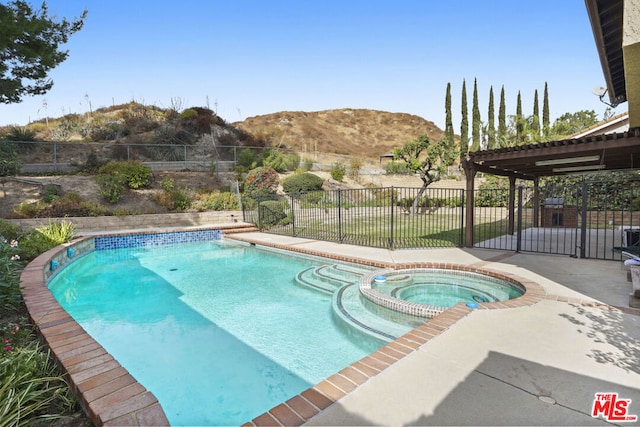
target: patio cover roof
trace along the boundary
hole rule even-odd
[[[570,139],[496,149],[469,153],[467,157],[463,162],[464,169],[472,169],[479,172],[531,180],[543,176],[561,175],[580,172],[636,169],[640,168],[640,128],[635,128],[623,133],[604,134],[584,137],[576,139]]]

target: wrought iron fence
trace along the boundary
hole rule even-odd
[[[513,223],[509,224],[509,190],[478,190],[475,195],[474,246],[484,248],[565,255],[583,258],[618,260],[622,258],[621,251],[640,253],[640,188],[637,183],[614,185],[585,181],[580,184],[571,186],[527,187],[518,187],[514,203]]]
[[[640,189],[637,185],[625,186],[606,186],[586,182],[580,185],[561,187],[517,187],[511,207],[509,189],[476,190],[474,196],[474,247],[479,248],[564,255],[585,258],[620,260],[622,250],[640,254]],[[465,191],[458,189],[427,189],[414,206],[413,202],[419,195],[419,188],[388,188],[322,191],[257,200],[244,199],[244,220],[256,224],[269,233],[390,249],[464,246],[464,215]]]
[[[390,187],[380,188],[319,191],[257,200],[244,199],[244,221],[255,223],[264,230],[271,233],[366,246],[386,248],[454,247],[463,245],[464,190],[455,189],[428,189],[421,195],[418,188],[405,188]]]

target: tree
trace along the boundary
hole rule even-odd
[[[463,78],[462,93],[462,101],[461,112],[462,116],[461,119],[461,130],[460,151],[460,155],[462,156],[466,155],[469,150],[468,141],[469,143],[468,128],[468,110],[467,106],[466,83]]]
[[[585,129],[598,123],[597,114],[592,110],[582,110],[575,113],[566,113],[556,119],[551,129],[552,137],[555,139],[562,139]]]
[[[426,188],[432,183],[440,180],[442,176],[447,172],[447,167],[453,164],[458,155],[453,146],[453,142],[444,138],[435,143],[431,143],[430,138],[426,135],[422,135],[415,139],[408,141],[401,147],[396,147],[393,152],[395,160],[404,162],[407,166],[411,173],[418,174],[423,183],[413,203],[411,213],[416,213],[417,206]]]
[[[539,110],[538,93],[537,88],[534,93],[533,115],[531,128],[532,134],[532,138],[535,140],[539,139],[540,133],[540,121]]]
[[[498,143],[500,147],[506,146],[507,135],[506,112],[505,95],[504,86],[502,86],[500,98],[499,112],[498,119]]]
[[[29,95],[41,95],[50,90],[54,82],[48,77],[48,73],[68,57],[68,50],[60,50],[60,46],[68,41],[68,37],[82,29],[87,13],[86,9],[80,17],[69,21],[65,19],[58,21],[54,18],[49,16],[46,2],[42,4],[39,10],[34,10],[25,0],[14,0],[5,4],[0,2],[0,72],[0,104],[20,103],[23,97]]]
[[[543,107],[542,120],[543,134],[545,138],[548,137],[550,130],[549,104],[548,95],[548,84],[546,81],[545,84],[543,99]]]
[[[493,89],[491,85],[489,94],[488,117],[488,136],[487,149],[493,149],[497,148],[496,141],[494,111],[494,100]]]
[[[525,120],[522,113],[522,109],[521,96],[520,91],[518,91],[517,98],[517,104],[515,121],[516,135],[516,145],[519,145],[523,143],[525,138],[524,131],[524,122]]]
[[[473,99],[472,114],[472,142],[471,151],[477,151],[481,149],[480,140],[480,133],[481,123],[480,112],[478,103],[477,80],[478,79],[474,79]]]
[[[446,117],[445,122],[445,137],[449,139],[450,141],[454,142],[454,133],[452,121],[451,100],[451,84],[447,82],[447,86],[445,100],[445,113]]]

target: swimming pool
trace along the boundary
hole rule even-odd
[[[299,286],[295,279],[299,272],[322,263],[311,259],[264,251],[257,248],[225,241],[205,241],[161,246],[97,250],[85,255],[57,274],[49,283],[49,288],[65,310],[139,381],[156,395],[172,425],[242,424],[379,348],[386,342],[362,335],[347,334],[332,312],[332,295]]]

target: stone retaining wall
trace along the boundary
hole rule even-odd
[[[77,233],[83,233],[105,231],[130,230],[156,228],[186,227],[195,226],[205,226],[219,224],[243,223],[242,211],[210,211],[208,212],[154,214],[114,216],[84,217],[49,218],[27,219],[12,219],[8,221],[26,228],[34,228],[47,223],[53,220],[58,221],[64,219],[75,224]]]

